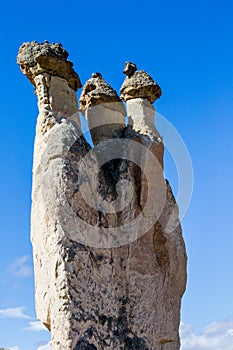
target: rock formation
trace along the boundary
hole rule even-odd
[[[80,100],[80,110],[86,116],[95,147],[91,149],[81,132],[76,96],[76,91],[81,85],[78,75],[74,72],[72,63],[67,60],[68,53],[58,44],[32,42],[21,45],[17,59],[22,71],[34,85],[38,100],[39,114],[37,123],[34,153],[31,228],[35,275],[35,291],[37,316],[51,332],[51,350],[58,350],[124,350],[178,350],[180,346],[179,336],[180,304],[186,283],[186,255],[177,208],[170,186],[163,176],[163,141],[154,125],[155,108],[151,105],[161,94],[161,89],[145,71],[138,71],[135,64],[127,62],[124,71],[127,76],[121,88],[121,97],[126,103],[129,124],[125,126],[125,108],[119,96],[103,78],[100,73],[93,74],[84,86]]]
[[[116,92],[102,77],[101,73],[95,73],[84,85],[80,99],[80,111],[86,116],[94,145],[109,139],[122,136],[125,125],[125,110],[122,102]]]

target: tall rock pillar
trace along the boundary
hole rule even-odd
[[[84,86],[80,100],[80,110],[86,116],[95,147],[91,149],[81,132],[75,91],[81,86],[79,78],[72,68],[72,63],[67,60],[68,53],[58,44],[32,42],[21,45],[17,59],[21,69],[33,84],[38,98],[39,114],[37,124],[34,153],[32,202],[31,233],[35,271],[35,290],[37,316],[51,332],[51,350],[178,350],[180,346],[179,335],[180,305],[186,282],[186,256],[177,207],[170,187],[163,175],[163,141],[154,125],[154,108],[152,104],[161,94],[160,88],[146,72],[137,70],[135,65],[128,62],[124,71],[127,76],[121,88],[121,96],[125,102],[129,121],[126,127],[124,121],[125,109],[121,100],[117,94],[99,73],[93,74]]]
[[[76,93],[77,89],[82,86],[78,76],[73,69],[73,64],[67,60],[68,54],[61,44],[50,44],[46,42],[40,45],[37,41],[25,43],[21,46],[17,57],[17,61],[22,71],[34,86],[38,101],[39,114],[37,121],[34,148],[32,200],[31,221],[31,238],[33,246],[33,254],[35,277],[35,295],[37,316],[51,332],[51,349],[72,349],[72,342],[70,332],[70,324],[72,320],[68,282],[68,276],[66,256],[70,243],[65,234],[60,221],[60,203],[64,201],[64,165],[64,158],[70,148],[81,134]],[[85,154],[85,149],[89,149],[87,143],[83,142],[81,148]]]

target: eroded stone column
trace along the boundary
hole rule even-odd
[[[136,65],[130,62],[126,62],[123,73],[126,74],[126,78],[121,87],[121,97],[126,103],[128,119],[128,130],[132,132],[132,135],[135,131],[135,136],[141,135],[140,141],[146,144],[147,142],[150,149],[155,155],[163,168],[163,157],[164,149],[161,136],[156,128],[154,122],[155,114],[155,110],[153,103],[161,96],[162,92],[158,84],[151,78],[149,74],[142,70],[138,72]]]
[[[56,44],[29,42],[21,46],[17,57],[17,61],[22,71],[33,84],[38,98],[38,105],[39,113],[37,121],[34,148],[33,175],[31,222],[31,238],[33,246],[33,250],[35,277],[35,295],[37,316],[51,332],[51,349],[71,349],[72,342],[70,333],[71,315],[72,311],[69,294],[67,262],[64,258],[70,243],[62,227],[59,211],[62,203],[66,202],[65,191],[64,159],[73,144],[79,142],[79,152],[84,153],[91,149],[81,135],[76,94],[76,90],[81,87],[80,79],[73,69],[73,64],[67,60],[68,54],[61,44]]]
[[[38,103],[39,115],[37,120],[36,133],[36,137],[34,153],[34,171],[38,167],[41,156],[46,146],[46,138],[52,127],[68,118],[72,117],[80,128],[76,92],[81,86],[81,82],[77,74],[73,69],[73,64],[67,60],[68,52],[63,48],[61,44],[50,44],[46,42],[40,45],[37,41],[25,43],[21,46],[17,58],[17,62],[20,66],[21,70],[31,82],[35,88],[35,92],[38,98]]]
[[[138,197],[140,208],[144,207],[148,201],[148,184],[152,181],[154,185],[150,195],[154,199],[151,203],[146,216],[151,218],[153,224],[141,238],[132,244],[131,258],[134,263],[131,267],[132,271],[136,270],[138,279],[134,283],[140,286],[140,291],[135,292],[136,288],[132,292],[135,298],[143,304],[145,318],[143,322],[146,326],[146,338],[150,340],[150,349],[162,349],[177,350],[180,346],[178,330],[180,321],[180,302],[186,286],[186,256],[178,214],[178,209],[168,182],[166,180],[166,199],[161,214],[158,219],[153,222],[153,211],[155,216],[158,209],[154,204],[158,201],[163,201],[163,196],[156,198],[158,188],[164,188],[160,177],[156,176],[155,168],[163,175],[163,161],[164,149],[162,138],[154,125],[155,109],[151,104],[163,94],[158,84],[154,82],[150,75],[143,70],[137,71],[136,65],[130,62],[126,62],[123,73],[127,76],[121,87],[121,98],[125,101],[129,123],[124,136],[128,139],[133,140],[143,146],[142,150],[137,154],[140,164],[140,172],[135,165],[131,165],[131,172],[141,185]],[[153,165],[153,155],[157,163]],[[149,297],[147,289],[152,290]],[[135,310],[135,319],[139,313]],[[142,279],[144,286],[141,286],[140,279]],[[147,259],[141,259],[144,255]]]
[[[80,109],[86,116],[95,146],[92,150],[82,135],[80,129],[75,91],[81,85],[78,76],[73,70],[71,62],[67,61],[68,54],[60,44],[40,44],[35,42],[23,44],[19,51],[18,62],[22,70],[34,85],[38,99],[39,112],[34,153],[31,235],[34,255],[37,317],[51,330],[51,350],[111,350],[179,350],[179,338],[180,304],[186,282],[186,254],[175,200],[169,185],[163,177],[163,142],[154,125],[154,109],[152,104],[161,94],[161,90],[148,74],[142,71],[136,71],[136,66],[129,63],[125,70],[127,77],[120,92],[126,103],[130,122],[128,126],[124,126],[125,109],[115,91],[105,82],[100,74],[95,74],[84,86],[80,101]]]
[[[125,124],[125,110],[122,102],[116,92],[102,77],[101,73],[93,73],[91,78],[84,85],[80,99],[80,110],[86,117],[88,121],[88,124],[94,145],[112,138],[122,137]]]

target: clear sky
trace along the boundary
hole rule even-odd
[[[35,317],[31,246],[29,237],[30,229],[30,201],[33,143],[37,113],[36,98],[33,94],[33,87],[22,74],[16,64],[17,51],[22,42],[36,40],[40,42],[46,40],[60,42],[67,49],[83,84],[93,72],[101,72],[106,80],[118,91],[124,78],[122,71],[125,60],[130,60],[149,73],[161,86],[164,95],[154,104],[158,112],[171,122],[183,138],[191,156],[194,173],[194,186],[191,204],[182,223],[188,256],[188,283],[182,306],[182,350],[233,350],[233,280],[232,276],[233,260],[232,250],[233,246],[232,217],[233,173],[232,157],[233,149],[233,23],[232,19],[233,5],[232,0],[212,1],[203,0],[177,1],[92,1],[42,1],[34,2],[26,0],[16,2],[6,1],[1,3],[0,22],[1,52],[1,118],[0,129],[1,165],[0,180],[1,194],[0,211],[1,215],[0,282],[0,346],[20,350],[48,349],[49,334],[42,327]],[[165,163],[167,176],[176,192],[177,176],[174,165],[168,155]]]

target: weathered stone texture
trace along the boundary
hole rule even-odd
[[[124,126],[124,108],[117,94],[99,75],[95,75],[85,84],[80,103],[81,109],[88,119],[89,127],[94,130],[96,146],[93,151],[81,133],[74,85],[61,74],[49,74],[46,64],[50,67],[50,54],[46,54],[48,61],[43,61],[44,71],[33,75],[26,69],[22,70],[34,84],[38,98],[39,113],[35,141],[33,177],[31,229],[35,270],[36,315],[51,331],[51,350],[111,350],[179,350],[180,301],[186,286],[186,255],[177,208],[170,186],[163,178],[163,142],[153,123],[154,109],[150,102],[159,96],[159,87],[150,80],[142,94],[135,91],[135,84],[132,89],[128,81],[123,91],[130,125]],[[24,66],[34,65],[34,52],[24,59]],[[137,77],[135,70],[131,70],[131,79]],[[65,55],[64,51],[58,52],[59,60]],[[122,158],[116,155],[122,151]],[[109,127],[117,124],[116,129]]]
[[[86,117],[88,121],[88,124],[94,145],[112,138],[122,137],[123,133],[123,129],[125,126],[125,109],[123,104],[116,92],[102,77],[101,73],[94,73],[90,79],[85,84],[82,91],[79,102],[80,102],[80,110]]]
[[[93,73],[91,78],[86,82],[83,88],[82,93],[79,100],[80,104],[80,111],[85,114],[85,112],[87,109],[96,105],[107,104],[112,104],[116,102],[116,108],[118,107],[120,112],[125,115],[124,107],[118,95],[114,89],[105,81],[100,73]]]
[[[60,43],[56,44],[50,44],[46,41],[40,45],[36,40],[32,42],[27,42],[22,44],[19,51],[17,58],[17,63],[19,64],[22,71],[28,78],[35,87],[36,85],[34,78],[39,74],[44,73],[48,73],[51,75],[60,77],[66,79],[70,87],[76,91],[77,89],[81,87],[81,83],[79,78],[77,74],[73,68],[73,63],[67,60],[68,56],[69,56],[68,52],[64,49]]]
[[[123,72],[127,75],[121,87],[121,97],[124,101],[128,101],[129,99],[142,98],[146,98],[152,103],[161,96],[162,92],[158,84],[152,79],[150,75],[143,70],[137,71],[136,65],[130,62],[126,62],[125,67]]]

